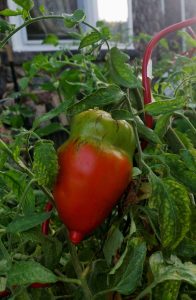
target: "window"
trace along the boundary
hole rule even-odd
[[[34,0],[35,6],[31,12],[33,16],[39,15],[39,5],[44,4],[48,13],[52,14],[71,13],[77,8],[85,10],[86,16],[86,21],[94,26],[98,20],[104,20],[110,27],[117,40],[123,44],[128,42],[128,38],[133,34],[132,25],[132,0],[60,0],[56,1],[46,0]],[[42,44],[42,40],[47,34],[52,33],[58,34],[60,41],[60,47],[64,46],[71,49],[77,49],[78,45],[77,42],[70,38],[67,30],[64,26],[62,20],[55,20],[50,19],[50,20],[35,23],[23,29],[13,36],[12,40],[13,50],[17,52],[26,51],[50,51],[58,49],[51,45]],[[22,24],[22,19],[18,16],[14,17],[10,17],[10,21],[18,26]],[[10,0],[7,0],[9,8],[14,9],[16,8],[16,4]]]

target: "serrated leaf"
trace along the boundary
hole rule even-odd
[[[13,27],[10,26],[10,24],[1,18],[0,19],[0,33],[4,33],[8,31],[9,32]]]
[[[75,25],[80,23],[84,21],[86,17],[84,11],[79,9],[75,10],[73,14],[69,15],[65,15],[64,22],[65,26],[69,28],[71,28],[75,26]]]
[[[183,161],[186,165],[188,169],[193,171],[196,172],[196,153],[195,149],[187,150],[188,149],[183,149],[180,151],[180,155]]]
[[[22,15],[22,10],[17,10],[5,9],[1,11],[0,10],[0,15],[5,16],[13,16]]]
[[[39,11],[44,15],[46,11],[45,6],[43,4],[39,6]]]
[[[40,141],[36,143],[34,150],[33,171],[35,175],[35,179],[37,180],[38,184],[46,186],[51,189],[53,185],[57,175],[58,169],[58,163],[57,154],[54,148],[53,143],[54,142],[48,141]]]
[[[138,117],[136,117],[135,120],[137,127],[139,135],[147,141],[151,142],[155,144],[159,144],[161,145],[162,143],[159,137],[154,130],[151,129],[145,126],[141,119]]]
[[[89,275],[89,279],[88,282],[89,286],[93,293],[94,294],[101,292],[99,291],[107,290],[108,288],[107,280],[108,268],[106,261],[102,259],[98,259],[98,260],[93,261],[92,265],[92,269]],[[101,299],[100,300],[104,299],[105,300],[105,296],[103,299],[101,296],[98,298],[97,296],[97,299]]]
[[[196,265],[189,262],[182,263],[180,259],[173,255],[171,255],[170,260],[171,261],[165,261],[161,252],[157,252],[153,254],[152,254],[149,260],[150,267],[154,277],[155,282],[159,283],[168,280],[178,280],[187,282],[192,285],[196,287]]]
[[[47,136],[53,133],[64,130],[64,127],[59,123],[52,123],[48,125],[43,127],[44,128],[40,128],[36,130],[35,129],[35,133],[39,135],[41,137]]]
[[[45,44],[47,44],[57,46],[59,44],[59,40],[57,35],[53,34],[48,34],[44,39],[42,43]]]
[[[16,4],[20,6],[27,11],[31,10],[34,6],[34,2],[31,0],[13,0]]]
[[[169,127],[170,123],[171,114],[164,114],[166,115],[161,115],[156,121],[156,123],[154,131],[160,138],[163,138],[167,131]]]
[[[43,213],[39,213],[28,216],[20,217],[18,217],[11,222],[7,227],[7,232],[12,233],[16,233],[26,231],[42,223],[50,217],[51,213],[52,212],[45,212]]]
[[[46,267],[52,270],[53,269],[56,267],[60,260],[62,253],[62,243],[57,239],[53,237],[47,237],[42,244],[43,255],[43,259],[42,262],[44,265]]]
[[[114,47],[110,50],[108,59],[109,63],[109,68],[112,79],[113,77],[114,82],[124,87],[133,88],[141,86],[140,82],[136,77],[132,68],[128,63],[129,59],[130,59],[128,55],[122,51],[115,47]]]
[[[146,105],[145,107],[145,111],[149,113],[150,115],[154,116],[158,116],[161,114],[166,114],[174,112],[174,111],[182,109],[185,105],[186,103],[186,99],[184,98],[180,98],[172,100],[171,99],[154,102]]]
[[[173,179],[169,178],[160,179],[156,177],[151,175],[151,181],[153,192],[150,201],[150,205],[158,209],[161,240],[163,246],[168,248],[175,249],[177,246],[185,236],[189,229],[190,225],[190,217],[191,213],[190,206],[190,201],[188,193],[184,186],[179,183]]]
[[[101,32],[93,31],[83,37],[80,43],[79,48],[80,49],[81,49],[90,45],[92,45],[97,42],[101,40],[102,38],[101,34],[99,33]]]
[[[175,250],[176,255],[177,255],[181,257],[189,259],[196,256],[196,241],[191,239],[187,237],[185,237],[180,243],[176,249]]]
[[[21,261],[13,264],[11,268],[8,273],[8,278],[7,285],[11,287],[17,285],[25,285],[37,282],[38,283],[54,283],[57,281],[57,277],[49,270],[38,263],[33,261]]]
[[[19,83],[20,90],[24,91],[28,86],[29,84],[30,78],[28,77],[24,77],[20,79],[18,83]]]
[[[173,280],[169,280],[160,283],[154,288],[153,293],[153,299],[166,300],[176,300],[178,296],[179,290],[181,283],[181,281]]]
[[[52,119],[62,113],[65,113],[70,105],[71,105],[72,101],[65,101],[63,102],[57,107],[51,110],[47,113],[35,119],[34,123],[33,124],[33,128],[34,128],[38,127],[41,123]]]
[[[115,255],[116,251],[120,248],[123,241],[123,236],[120,230],[117,228],[113,226],[109,231],[108,234],[108,236],[104,244],[103,251],[105,258],[108,264],[110,264],[113,256]]]
[[[133,118],[131,114],[129,111],[125,110],[117,110],[117,109],[112,111],[112,117],[117,120],[123,120],[132,121],[134,120],[137,126],[138,134],[139,132],[140,136],[146,140],[156,144],[161,144],[161,140],[160,140],[158,135],[151,129],[145,126],[141,119],[137,116],[136,116]]]
[[[110,285],[112,290],[117,291],[124,295],[128,295],[133,292],[140,283],[143,271],[143,266],[146,255],[146,246],[145,242],[138,238],[134,238],[129,241],[125,250],[125,251],[114,268],[110,271],[109,279]]]
[[[1,292],[5,291],[6,290],[7,278],[6,279],[3,275],[1,278],[0,276],[0,294],[1,296]],[[0,263],[1,265],[1,261]]]
[[[89,108],[92,108],[97,107],[101,108],[109,104],[115,103],[119,103],[122,99],[124,97],[124,93],[118,86],[114,85],[109,85],[106,87],[97,89],[95,92],[87,96],[77,103],[69,107],[68,112],[70,114],[75,114],[83,111]]]
[[[11,170],[4,172],[0,173],[0,175],[3,180],[8,188],[14,195],[20,204],[23,210],[23,213],[28,215],[32,213],[34,211],[35,207],[35,196],[32,188],[28,183],[25,174],[17,170]]]
[[[190,190],[191,192],[196,193],[196,172],[187,168],[187,164],[184,163],[177,154],[175,154],[165,153],[165,154],[160,156],[159,158],[169,166],[171,174],[175,178],[180,182],[184,184],[186,188]]]
[[[128,110],[122,109],[119,110],[117,109],[113,110],[111,112],[113,118],[117,120],[129,120],[133,119],[130,112]]]

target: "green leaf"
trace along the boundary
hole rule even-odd
[[[53,146],[53,142],[49,141],[40,141],[36,143],[34,150],[33,171],[35,175],[35,179],[37,180],[38,184],[46,186],[51,189],[55,181],[58,170],[58,164],[57,155],[55,150]]]
[[[92,265],[92,269],[89,275],[89,279],[88,282],[89,286],[93,293],[94,294],[101,292],[106,290],[107,292],[108,286],[107,281],[108,267],[106,261],[102,259],[97,260],[93,261]],[[98,299],[98,297],[95,298],[100,300],[104,299],[105,300],[105,297],[102,298],[100,295]]]
[[[13,30],[13,27],[7,22],[1,18],[0,19],[0,33],[3,33],[11,31],[12,28]]]
[[[190,225],[190,215],[191,215],[189,194],[183,185],[171,178],[166,178],[162,179],[162,180],[151,174],[151,178],[150,176],[153,192],[150,201],[150,206],[158,209],[161,240],[163,247],[167,247],[173,249],[175,249],[185,236],[189,229]]]
[[[53,269],[56,267],[59,262],[62,255],[62,243],[57,239],[53,237],[46,237],[43,243],[42,244],[43,258],[42,262],[44,265],[46,267],[52,270]]]
[[[141,119],[137,116],[132,117],[131,113],[129,111],[125,110],[118,110],[116,109],[112,111],[112,117],[117,120],[123,120],[132,121],[134,120],[136,124],[139,135],[146,140],[156,144],[161,144],[161,141],[156,133],[151,129],[145,126]]]
[[[34,2],[31,0],[13,0],[16,4],[20,6],[27,11],[30,11],[34,6]]]
[[[93,93],[87,96],[77,103],[69,107],[68,112],[70,114],[75,114],[83,111],[89,108],[99,107],[100,108],[104,107],[106,105],[114,103],[119,103],[122,99],[124,97],[124,93],[118,86],[114,85],[108,85],[107,87],[103,87],[98,89]]]
[[[156,123],[154,131],[160,138],[163,138],[166,133],[168,129],[170,124],[171,114],[164,114],[166,115],[161,115],[156,121]]]
[[[20,88],[20,90],[24,91],[28,86],[29,84],[30,78],[28,77],[24,77],[22,78],[18,81]]]
[[[180,259],[173,255],[171,255],[170,260],[166,262],[164,258],[163,257],[161,252],[156,252],[150,257],[149,262],[154,278],[155,282],[158,283],[168,280],[178,280],[187,282],[192,285],[196,287],[196,265],[191,263],[192,262],[186,262],[183,264]]]
[[[170,280],[159,283],[154,289],[153,292],[153,299],[166,300],[176,300],[178,296],[179,292],[180,284],[181,286],[181,281],[173,280]]]
[[[0,15],[5,16],[13,16],[22,15],[22,10],[17,10],[5,9],[1,11],[0,10]]]
[[[111,271],[109,276],[109,280],[112,290],[117,291],[124,295],[128,295],[133,292],[140,283],[143,271],[143,266],[146,255],[146,244],[141,239],[137,238],[133,238],[133,239],[129,241],[125,250],[125,251],[115,266]]]
[[[161,114],[166,114],[174,112],[174,111],[182,109],[185,105],[186,103],[186,99],[184,98],[180,98],[172,100],[171,99],[154,102],[146,105],[145,107],[145,111],[149,113],[149,114],[153,116],[157,116]]]
[[[111,113],[113,118],[117,120],[131,120],[133,119],[130,112],[128,110],[122,109],[118,110],[120,109],[114,109],[116,110],[112,110]]]
[[[0,295],[2,291],[3,292],[5,289],[6,291],[7,277],[6,279],[3,275],[1,278],[0,276]]]
[[[175,253],[179,256],[183,258],[189,259],[196,256],[196,241],[191,239],[187,237],[185,237],[180,243],[176,249],[175,248]]]
[[[66,15],[64,19],[64,23],[66,27],[71,28],[75,26],[75,25],[80,23],[84,21],[86,17],[84,12],[83,11],[83,10],[78,9],[76,10],[75,10],[73,14],[69,15]]]
[[[135,167],[133,167],[132,170],[132,177],[135,178],[136,178],[142,174],[142,172],[139,168]]]
[[[116,84],[121,85],[124,87],[133,88],[141,86],[141,84],[134,74],[133,68],[128,63],[130,59],[128,55],[117,48],[113,47],[110,51],[108,60],[109,64],[109,68],[111,76]]]
[[[21,261],[13,264],[11,268],[8,273],[8,279],[7,283],[10,287],[18,285],[25,285],[37,282],[38,283],[53,283],[57,282],[57,277],[49,270],[38,263],[33,261]]]
[[[180,155],[183,161],[186,165],[188,169],[193,171],[196,172],[196,150],[194,149],[189,150],[185,149],[183,149],[180,151]]]
[[[39,6],[39,11],[44,15],[46,12],[45,6],[43,4]]]
[[[196,193],[196,170],[193,171],[193,170],[188,169],[188,165],[183,162],[177,154],[175,154],[165,153],[165,154],[160,156],[159,158],[165,163],[169,166],[171,174],[175,178],[180,182],[184,184],[186,188],[190,190],[191,192]]]
[[[28,216],[20,217],[18,217],[10,223],[7,227],[7,232],[12,233],[16,233],[25,231],[30,229],[42,223],[50,217],[51,213],[52,212],[46,212],[42,213],[39,213]]]
[[[102,38],[101,33],[96,31],[92,31],[92,32],[84,36],[81,41],[79,47],[79,49],[81,49],[90,45],[92,45],[97,42],[101,40]]]
[[[50,124],[45,126],[45,127],[37,129],[36,131],[35,129],[35,133],[39,135],[41,137],[47,136],[53,133],[64,130],[64,128],[61,124],[57,123],[52,123]]]
[[[108,235],[107,240],[106,240],[103,248],[103,252],[106,260],[109,266],[110,262],[111,264],[112,258],[116,253],[116,251],[120,248],[123,241],[123,236],[120,230],[117,228],[113,226],[112,226],[108,233]]]
[[[17,200],[20,204],[23,210],[23,213],[28,215],[32,213],[34,211],[35,207],[35,197],[34,192],[32,188],[28,183],[25,174],[17,170],[8,170],[8,171],[0,173],[0,175],[10,191],[11,191]]]
[[[62,113],[65,113],[72,102],[72,100],[70,104],[70,101],[65,101],[63,102],[57,107],[51,110],[47,113],[46,113],[43,115],[35,119],[34,123],[33,124],[33,128],[35,128],[37,127],[43,122],[50,120],[59,115]]]
[[[48,34],[44,39],[42,43],[43,44],[48,44],[56,46],[59,44],[59,40],[57,36],[54,34]]]
[[[141,119],[138,117],[135,118],[135,119],[139,135],[147,141],[151,142],[155,144],[159,144],[161,145],[162,143],[159,137],[154,130],[151,129],[145,126]]]

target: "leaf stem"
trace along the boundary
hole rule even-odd
[[[31,24],[42,20],[51,19],[64,19],[64,16],[60,15],[49,15],[47,16],[41,16],[34,18],[29,19],[19,26],[9,33],[0,43],[0,48],[4,47],[5,45],[13,35],[19,31],[23,28]]]
[[[139,136],[136,124],[135,119],[132,108],[131,103],[129,97],[129,89],[128,91],[128,97],[126,97],[128,103],[128,107],[133,119],[131,122],[133,124],[133,128],[136,140],[137,150],[138,148],[139,159],[139,163],[138,165],[141,170],[143,166],[145,168],[146,168],[150,174],[152,172],[148,165],[145,163],[144,158],[143,160],[144,155],[142,151],[141,145],[140,143]]]

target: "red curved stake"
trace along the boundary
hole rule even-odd
[[[187,27],[192,26],[190,25],[196,24],[196,17],[194,17],[169,26],[157,33],[148,44],[144,54],[142,66],[142,81],[144,96],[144,104],[152,103],[151,86],[150,88],[151,83],[148,72],[148,66],[152,53],[153,50],[156,46],[160,39],[161,39],[170,33],[181,29]],[[152,128],[153,122],[153,121],[152,117],[147,114],[145,116],[145,122],[148,127]],[[194,33],[189,27],[189,33],[190,31],[193,36],[195,34]]]

